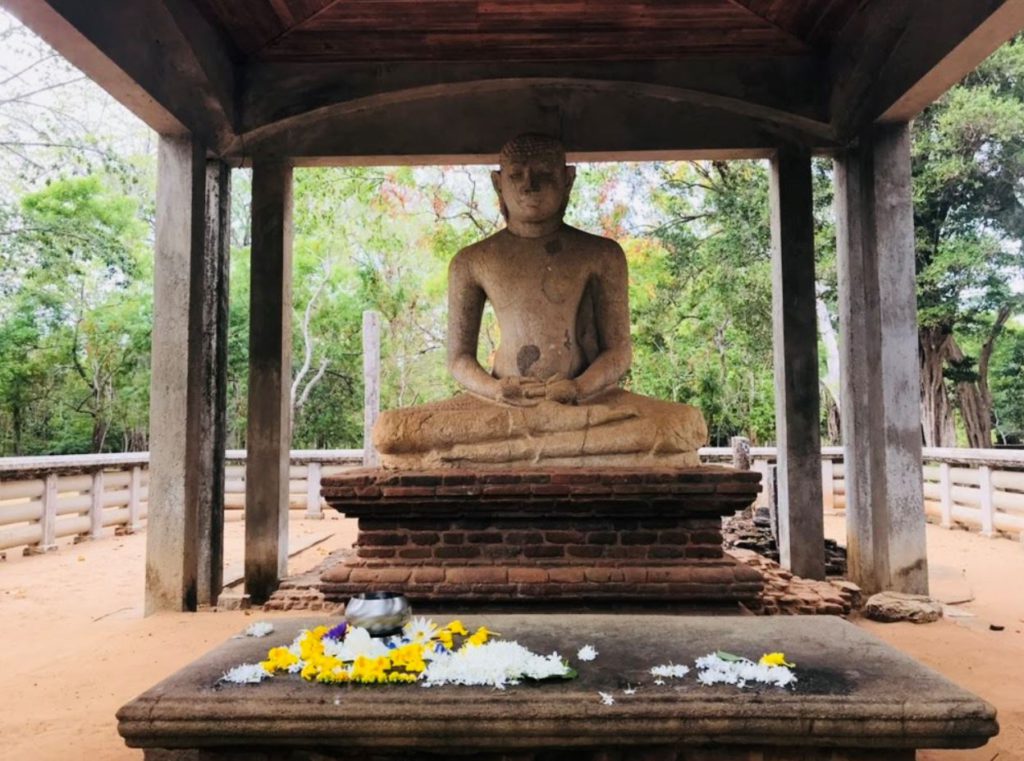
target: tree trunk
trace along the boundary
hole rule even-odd
[[[919,327],[919,356],[921,372],[923,442],[926,447],[950,447],[955,445],[955,434],[949,397],[943,374],[944,365],[949,354],[951,335],[950,331],[944,326]]]
[[[1010,307],[1004,305],[1000,309],[985,341],[982,346],[978,362],[976,379],[971,381],[962,381],[957,384],[957,399],[964,424],[969,446],[973,448],[988,448],[992,446],[993,403],[988,381],[990,363],[995,344],[1011,313]],[[950,337],[950,360],[961,361],[965,358],[954,337]]]

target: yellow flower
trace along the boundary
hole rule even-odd
[[[759,661],[759,665],[768,666],[777,666],[794,667],[795,664],[786,661],[785,656],[782,652],[774,652],[772,653],[764,654]]]
[[[391,665],[390,659],[386,657],[372,658],[368,658],[364,656],[359,656],[353,665],[351,672],[351,680],[369,684],[382,682],[386,682],[388,677],[385,672]]]
[[[419,673],[426,669],[426,664],[424,660],[424,646],[418,643],[411,643],[395,649],[390,656],[391,661],[393,666],[402,667],[406,670]]]
[[[453,647],[453,634],[446,629],[437,632],[435,636],[444,646],[446,649],[451,650]]]
[[[271,649],[268,653],[267,659],[261,663],[266,671],[272,674],[278,671],[284,671],[293,665],[297,663],[299,659],[286,647],[277,647]]]
[[[489,630],[484,626],[481,626],[477,631],[466,640],[466,643],[471,646],[478,646],[486,643],[491,636],[496,633]]]
[[[456,620],[449,623],[445,628],[453,634],[458,634],[464,636],[468,635],[468,632],[460,620]]]

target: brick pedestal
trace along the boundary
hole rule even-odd
[[[677,470],[540,470],[505,472],[359,470],[323,480],[323,495],[330,505],[360,522],[355,558],[324,571],[320,587],[329,601],[341,601],[364,591],[400,591],[413,600],[468,600],[486,602],[545,600],[729,602],[755,599],[763,588],[759,571],[736,562],[722,551],[721,517],[751,504],[759,489],[759,474],[719,467]]]

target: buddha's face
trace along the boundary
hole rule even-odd
[[[518,158],[502,164],[500,171],[492,173],[492,180],[508,219],[519,222],[542,222],[563,215],[575,174],[575,168],[567,166],[556,156],[547,153]]]

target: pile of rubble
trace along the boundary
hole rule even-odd
[[[723,530],[724,546],[727,550],[736,549],[751,550],[778,563],[779,559],[778,548],[771,528],[769,515],[766,508],[757,508],[752,517],[741,513],[723,520]],[[846,549],[830,539],[825,539],[824,547],[826,570],[828,576],[845,576],[847,569]]]
[[[845,580],[814,581],[795,576],[781,567],[777,562],[748,549],[730,549],[729,553],[743,563],[759,570],[764,578],[764,589],[760,607],[750,611],[760,615],[810,615],[817,614],[846,616],[861,606],[861,589],[855,584]]]

